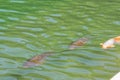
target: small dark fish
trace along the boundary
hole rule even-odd
[[[88,42],[88,38],[81,38],[71,44],[69,48],[71,50],[72,50],[80,46],[82,46],[86,43]]]
[[[23,67],[26,68],[37,66],[40,64],[42,64],[44,60],[47,56],[52,55],[53,52],[45,52],[45,53],[35,56],[30,59],[26,62],[24,63]]]

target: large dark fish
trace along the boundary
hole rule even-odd
[[[44,53],[33,57],[23,64],[23,67],[26,68],[37,66],[43,63],[44,60],[47,56],[52,55],[52,52],[46,52]]]
[[[88,42],[88,38],[81,38],[71,44],[69,48],[71,50],[72,50],[80,46],[82,46],[86,43]]]

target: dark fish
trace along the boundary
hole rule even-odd
[[[43,63],[44,60],[47,56],[52,55],[52,52],[46,52],[44,53],[33,57],[23,64],[23,67],[26,68],[37,66]]]
[[[88,38],[81,38],[71,44],[69,48],[71,50],[72,50],[80,46],[82,46],[86,43],[88,42]]]

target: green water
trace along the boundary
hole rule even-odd
[[[120,46],[118,45],[114,48],[108,50],[104,50],[100,48],[100,43],[105,41],[110,38],[115,37],[120,35],[120,0],[0,0],[0,80],[108,80],[115,74],[120,71]],[[25,61],[33,56],[49,51],[54,51],[58,52],[63,50],[67,50],[71,42],[85,36],[90,36],[91,38],[88,43],[84,46],[76,49],[72,51],[57,53],[53,56],[49,56],[43,64],[39,66],[25,69],[21,67]]]

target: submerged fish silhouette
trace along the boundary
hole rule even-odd
[[[81,38],[71,44],[69,48],[71,50],[72,50],[80,46],[82,46],[86,43],[88,42],[88,38]]]
[[[110,48],[115,47],[115,44],[120,44],[120,36],[118,36],[113,38],[112,38],[103,43],[100,43],[100,45],[101,45],[103,49],[106,49]]]
[[[53,53],[51,52],[46,52],[44,53],[33,57],[23,64],[23,67],[26,68],[37,66],[40,64],[42,64],[45,58]]]

